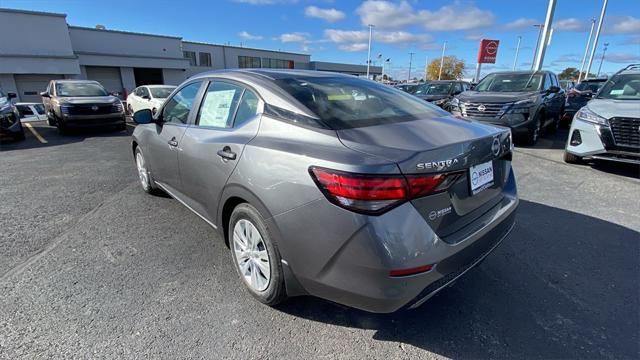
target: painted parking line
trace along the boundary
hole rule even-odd
[[[25,123],[25,125],[31,132],[40,142],[44,144],[48,143],[48,141],[42,137],[30,123]]]

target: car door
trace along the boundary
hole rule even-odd
[[[259,116],[262,112],[263,104],[255,92],[241,84],[222,80],[212,80],[203,95],[199,111],[193,124],[187,129],[182,141],[182,150],[179,154],[180,172],[183,192],[187,197],[186,202],[195,210],[213,223],[215,218],[221,193],[229,177],[237,165],[246,144],[257,135],[259,123]]]
[[[560,90],[559,92],[553,94],[554,114],[559,118],[562,114],[561,115],[563,104],[564,106],[565,98],[566,94],[564,89],[562,89],[556,75],[552,73],[553,74],[550,74],[552,80],[552,84],[557,87],[561,89]]]
[[[44,93],[48,95],[49,96],[43,96],[42,99],[43,104],[45,108],[45,111],[47,114],[52,113],[51,108],[51,98],[53,91],[52,81],[50,81]]]
[[[130,109],[132,114],[139,110],[138,103],[138,96],[140,91],[140,87],[138,87],[131,92],[127,98],[127,105],[129,109]]]
[[[554,93],[549,92],[550,87],[553,85],[549,73],[545,73],[544,77],[543,82],[542,94],[544,107],[547,114],[546,118],[542,119],[544,125],[550,120],[555,113]]]
[[[147,152],[145,155],[150,159],[152,174],[155,181],[166,187],[172,192],[177,189],[180,189],[180,181],[178,165],[178,153],[182,150],[181,141],[185,131],[187,129],[190,117],[195,113],[192,109],[203,82],[202,81],[190,82],[184,86],[169,99],[158,116],[159,124],[155,124],[155,134],[149,135],[148,149],[142,149]]]

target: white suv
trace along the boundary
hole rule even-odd
[[[131,114],[143,109],[148,109],[155,113],[156,109],[160,108],[165,99],[175,90],[176,86],[162,85],[146,85],[136,88],[127,98],[127,111]]]
[[[571,127],[565,150],[564,160],[569,163],[577,163],[585,158],[610,160],[629,163],[640,164],[640,63],[628,66],[611,77],[602,87],[594,98],[590,101],[575,114]]]

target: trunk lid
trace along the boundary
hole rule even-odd
[[[502,192],[510,171],[511,138],[509,129],[481,124],[477,122],[449,117],[438,118],[339,130],[336,132],[344,145],[354,150],[381,157],[396,163],[403,174],[408,175],[430,174],[460,172],[460,177],[447,191],[412,200],[412,203],[439,236],[445,237],[453,234],[484,214],[502,200]],[[471,189],[471,177],[469,169],[473,166],[490,163],[493,170],[493,184],[474,194]]]

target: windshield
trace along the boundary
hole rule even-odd
[[[362,79],[346,77],[302,77],[275,80],[277,84],[305,106],[312,112],[326,125],[334,130],[390,123],[445,116],[449,114],[442,110],[420,99],[384,85]]]
[[[449,94],[452,83],[429,83],[431,84],[426,84],[419,86],[413,94],[416,95],[447,95]]]
[[[80,97],[103,96],[108,96],[107,91],[100,85],[96,83],[87,83],[76,82],[72,83],[56,83],[56,95],[62,97]]]
[[[484,92],[512,92],[533,91],[540,90],[544,74],[536,73],[506,73],[502,74],[496,73],[488,75],[482,80],[478,84],[474,89],[475,91]]]
[[[587,90],[592,92],[595,93],[600,89],[605,82],[604,80],[602,81],[596,81],[582,82],[578,84],[575,88],[576,90],[583,91]]]
[[[597,98],[627,100],[640,100],[640,74],[620,74],[613,77],[608,81],[607,81],[598,94]]]
[[[153,98],[167,98],[175,88],[171,87],[160,87],[156,88],[149,88]]]

